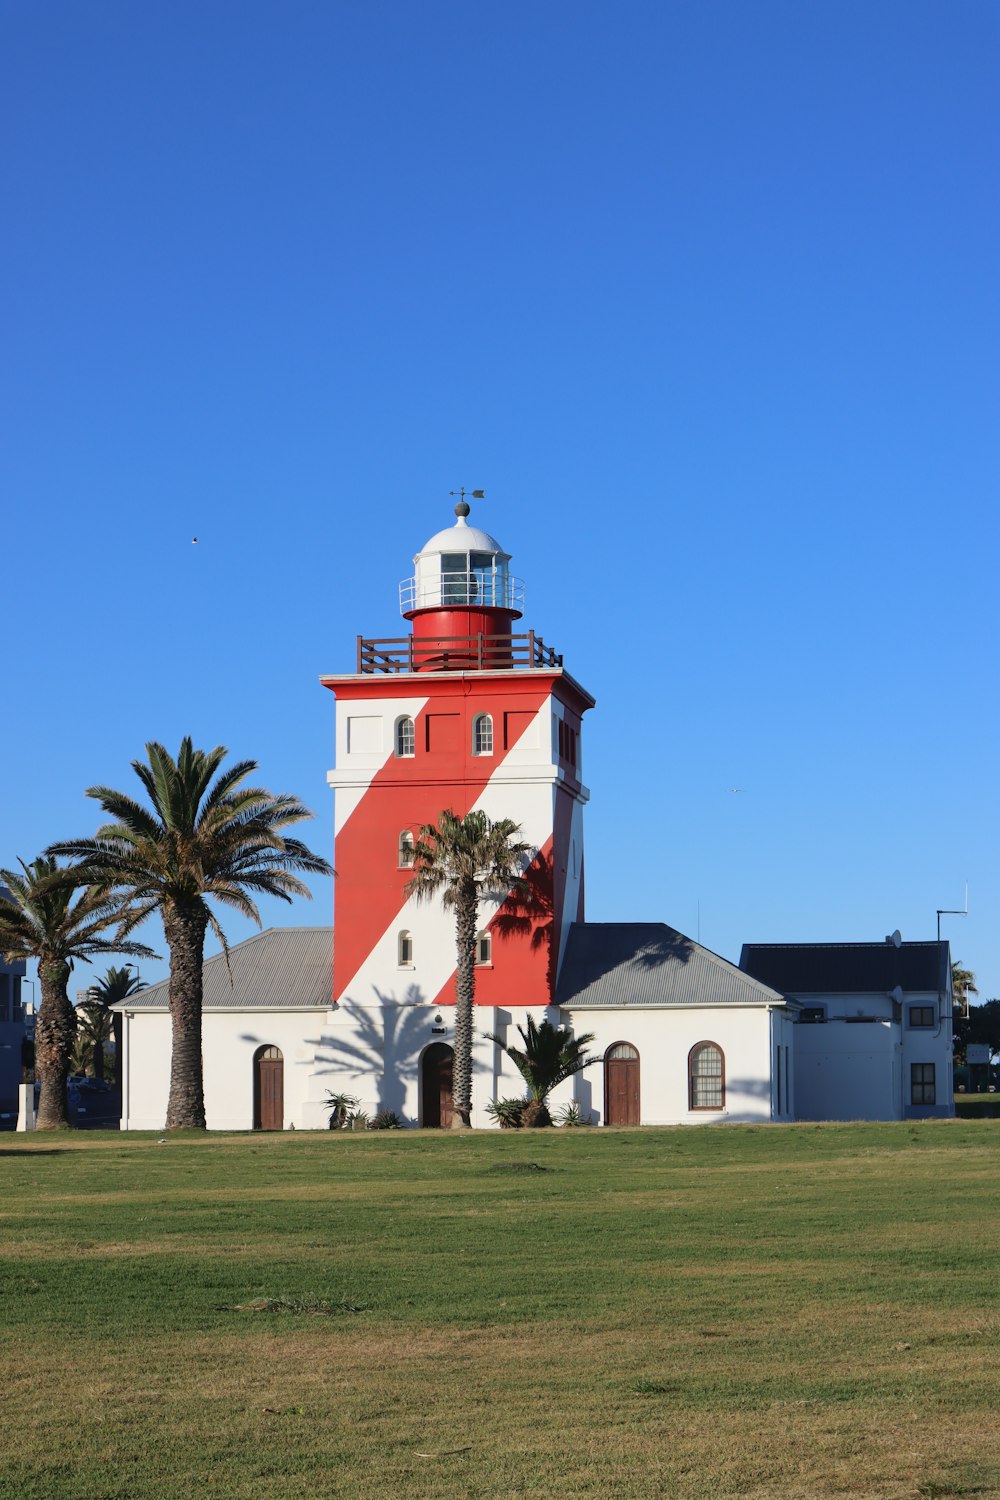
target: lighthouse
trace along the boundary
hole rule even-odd
[[[419,903],[406,893],[419,831],[449,809],[460,818],[475,808],[493,820],[512,819],[533,851],[526,873],[534,898],[495,897],[480,904],[475,981],[474,1123],[486,1124],[485,1104],[504,1092],[519,1092],[518,1080],[500,1077],[507,1060],[484,1036],[550,1011],[570,925],[584,919],[583,810],[589,795],[583,781],[583,716],[595,701],[566,671],[561,656],[531,629],[524,631],[525,585],[511,570],[512,557],[495,537],[470,522],[470,507],[463,494],[455,508],[455,523],[434,534],[413,558],[413,572],[399,586],[400,612],[410,631],[392,639],[358,637],[353,673],[320,678],[336,697],[336,766],[327,776],[335,795],[335,900],[334,1013],[323,1046],[331,1074],[353,1070],[361,1098],[423,1125],[447,1123],[456,967],[454,916],[435,901]]]

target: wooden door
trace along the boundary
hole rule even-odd
[[[640,1064],[638,1051],[628,1043],[619,1043],[610,1048],[605,1056],[605,1123],[609,1125],[638,1125],[640,1121]]]
[[[445,1043],[434,1043],[425,1050],[422,1061],[422,1098],[423,1102],[422,1123],[427,1128],[450,1128],[453,1115],[453,1049]]]
[[[275,1045],[258,1049],[254,1059],[254,1128],[264,1130],[282,1130],[284,1126],[283,1087],[283,1055]]]

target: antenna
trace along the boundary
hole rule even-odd
[[[937,909],[936,913],[937,919],[937,940],[940,945],[941,939],[941,917],[944,915],[956,915],[965,917],[969,915],[968,900],[968,879],[965,882],[965,903],[963,909]]]

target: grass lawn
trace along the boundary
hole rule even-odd
[[[462,1497],[869,1497],[1000,1496],[999,1122],[923,1122],[919,1124],[508,1133],[168,1137],[97,1134],[0,1136],[0,1276],[2,1316],[0,1498],[14,1500],[282,1500]]]

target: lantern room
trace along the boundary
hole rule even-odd
[[[449,672],[505,668],[561,666],[561,658],[532,631],[512,636],[511,624],[523,614],[525,584],[509,572],[510,556],[493,536],[469,523],[470,506],[463,496],[455,507],[455,524],[434,534],[414,558],[415,574],[399,583],[400,614],[412,624],[412,635],[401,639],[371,639],[358,636],[357,674],[376,672]]]
[[[455,507],[456,523],[434,535],[414,558],[415,574],[400,583],[400,608],[404,617],[412,620],[422,609],[503,610],[510,620],[521,616],[524,599],[524,584],[509,573],[510,557],[495,538],[484,531],[468,524],[469,506],[463,500]]]

